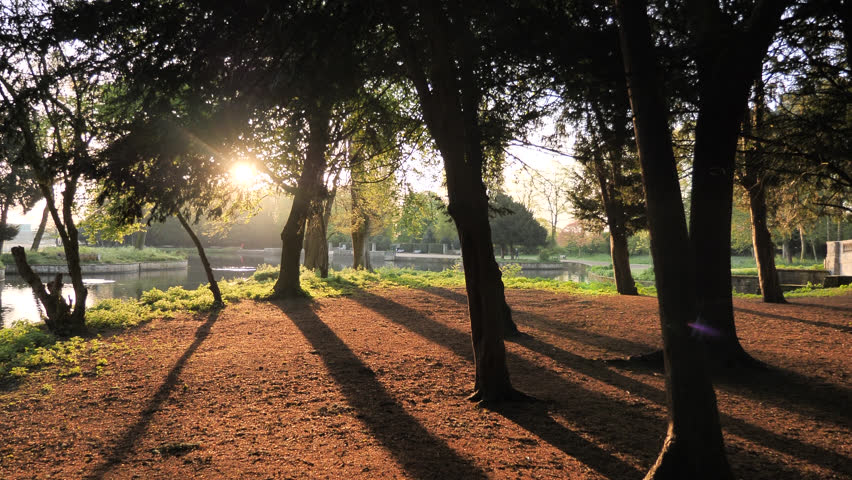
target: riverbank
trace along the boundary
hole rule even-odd
[[[617,366],[600,360],[640,353],[660,347],[656,299],[648,297],[586,296],[535,290],[506,290],[517,323],[528,336],[506,344],[514,386],[540,399],[539,403],[510,405],[497,410],[476,409],[465,398],[474,380],[464,290],[456,288],[393,289],[359,289],[344,297],[277,303],[242,301],[214,314],[176,314],[116,335],[82,340],[75,349],[76,363],[58,362],[0,392],[0,427],[5,435],[0,451],[0,477],[113,478],[267,478],[283,471],[295,478],[579,478],[640,478],[657,457],[666,426],[664,378],[652,369]],[[729,459],[736,476],[758,480],[784,478],[845,478],[852,473],[848,378],[852,375],[847,348],[852,339],[852,296],[795,300],[789,305],[771,305],[751,300],[735,299],[739,334],[746,349],[771,369],[717,381],[718,400]]]
[[[81,268],[83,275],[109,273],[127,273],[160,270],[165,270],[186,269],[188,265],[188,260],[181,260],[177,261],[140,262],[134,263],[114,263],[110,264],[92,263],[81,264]],[[30,266],[36,274],[68,274],[68,269],[67,264],[38,264]],[[13,264],[6,266],[5,272],[11,275],[18,275],[17,267]]]

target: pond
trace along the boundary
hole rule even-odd
[[[139,298],[143,292],[155,288],[165,290],[174,285],[192,289],[208,282],[198,257],[190,256],[187,269],[108,274],[84,275],[84,280],[89,290],[86,305],[91,306],[102,300],[112,298]],[[21,277],[8,273],[4,282],[0,281],[0,325],[7,327],[17,320],[35,321],[40,318],[39,308],[30,288]],[[211,255],[210,260],[217,279],[228,279],[251,276],[258,264],[278,264],[279,258],[266,258],[261,255]],[[586,282],[586,265],[566,264],[565,270],[522,270],[521,275],[531,277],[554,278],[560,280]],[[441,271],[452,266],[452,262],[423,262],[405,259],[405,261],[385,262],[382,266],[434,271]],[[339,270],[351,266],[351,257],[331,262],[331,269]],[[63,289],[63,296],[73,298],[73,290],[70,284],[66,284]],[[66,274],[63,279],[68,283],[69,279]]]

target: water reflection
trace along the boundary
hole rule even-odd
[[[208,282],[200,261],[197,257],[190,257],[187,269],[91,275],[83,276],[89,290],[86,304],[90,306],[102,300],[112,298],[139,298],[144,292],[153,288],[164,290],[175,285],[193,289]],[[38,305],[28,285],[17,275],[7,274],[5,282],[0,282],[0,325],[7,327],[17,320],[36,321],[41,317]],[[230,279],[250,276],[259,264],[277,264],[279,259],[260,256],[234,255],[212,255],[210,261],[217,279]],[[587,281],[585,264],[565,264],[565,270],[522,270],[520,275],[530,277],[554,278],[558,280],[583,282]],[[442,261],[421,261],[402,259],[395,262],[385,262],[373,265],[431,271],[441,271],[452,266],[454,262]],[[330,262],[330,267],[336,270],[351,267],[351,258],[339,258]],[[74,293],[70,283],[63,286],[63,297],[74,299]],[[69,278],[66,274],[63,279],[67,282]]]

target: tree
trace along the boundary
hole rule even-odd
[[[49,208],[46,204],[43,209],[41,218],[35,234],[34,233],[33,241],[30,248],[30,251],[38,251],[38,250],[46,228],[49,214]]]
[[[582,171],[575,178],[575,187],[569,194],[573,207],[573,213],[589,231],[600,232],[606,226],[610,234],[610,251],[617,291],[623,295],[638,295],[630,267],[628,240],[629,236],[644,228],[646,223],[643,191],[637,177],[639,173],[636,158],[625,143],[632,137],[624,134],[622,119],[611,122],[602,117],[596,125],[587,125],[593,133],[591,137],[579,137],[575,145]],[[596,116],[602,116],[600,109],[594,108]]]
[[[730,256],[733,179],[738,138],[751,87],[760,75],[763,60],[779,26],[781,15],[789,1],[756,1],[740,5],[735,17],[728,15],[716,2],[697,1],[689,4],[683,12],[689,22],[693,47],[691,54],[696,66],[698,96],[690,206],[690,240],[693,244],[694,263],[701,266],[702,275],[698,277],[698,297],[701,322],[713,333],[702,335],[704,341],[711,346],[712,357],[718,365],[754,364],[754,359],[745,352],[737,337],[733,311]]]
[[[482,17],[476,31],[470,30],[472,12],[481,13],[483,5],[459,5],[456,1],[424,3],[406,2],[402,4],[391,2],[389,21],[399,45],[399,54],[407,76],[416,89],[426,124],[444,161],[449,200],[448,211],[458,229],[463,258],[476,372],[474,390],[470,398],[476,401],[495,402],[526,397],[512,387],[509,377],[503,340],[503,330],[510,313],[505,303],[504,288],[494,254],[488,217],[488,197],[483,175],[486,169],[486,148],[500,146],[500,136],[505,133],[499,122],[488,123],[489,117],[483,113],[484,95],[490,86],[488,73],[493,72],[492,62],[499,59],[485,55],[486,39],[476,36],[490,34]],[[494,85],[508,85],[497,79]]]
[[[3,4],[0,16],[0,27],[5,46],[0,56],[0,98],[4,121],[4,134],[20,139],[20,153],[13,161],[30,169],[41,194],[46,200],[49,211],[62,242],[75,295],[72,307],[63,300],[59,306],[45,304],[51,330],[58,334],[67,335],[85,330],[85,303],[88,292],[83,282],[79,254],[79,234],[74,216],[75,198],[95,164],[92,154],[95,116],[101,73],[92,67],[93,52],[84,45],[72,45],[58,39],[50,30],[53,26],[46,14],[49,6],[41,3],[21,0]],[[41,302],[50,302],[39,277],[34,274],[27,279]],[[28,271],[23,249],[16,249],[16,263],[21,273]],[[51,295],[60,295],[62,281],[59,275],[51,284]]]
[[[493,209],[495,213],[491,220],[492,240],[501,247],[502,256],[505,256],[505,251],[507,247],[511,258],[514,258],[515,245],[533,247],[545,245],[547,238],[547,231],[538,222],[531,211],[509,196],[498,192],[493,201]]]
[[[748,144],[742,156],[742,164],[741,173],[738,177],[739,183],[746,191],[751,222],[752,241],[755,259],[758,269],[758,278],[763,301],[769,303],[786,303],[775,266],[775,248],[769,228],[766,195],[773,178],[766,164],[767,157],[761,143],[747,140]],[[763,93],[763,82],[760,78],[755,85],[755,96],[753,112],[748,112],[743,123],[743,136],[747,138],[764,129],[765,108],[765,99]]]
[[[663,344],[669,423],[667,436],[658,459],[647,475],[648,479],[690,478],[695,479],[733,479],[725,454],[715,395],[705,364],[705,353],[696,339],[694,326],[699,318],[695,276],[695,263],[683,260],[691,258],[693,245],[689,240],[668,121],[669,112],[661,86],[658,61],[652,48],[651,31],[644,2],[618,0],[616,4],[624,65],[631,107],[634,114],[634,127],[645,189],[651,245],[658,296]]]

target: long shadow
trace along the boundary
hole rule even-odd
[[[368,292],[360,291],[352,299],[435,343],[449,347],[458,355],[464,358],[470,358],[469,343],[465,343],[466,335],[431,319],[419,311]],[[721,414],[722,424],[731,432],[777,451],[841,472],[852,472],[852,460],[832,451],[769,431],[729,415]],[[602,421],[616,425],[624,425],[625,419],[617,414],[630,415],[630,429],[634,432],[641,428],[650,429],[659,428],[660,420],[639,411],[632,405],[580,387],[516,355],[508,354],[510,365],[515,365],[528,372],[546,377],[548,383],[559,384],[566,397],[584,398],[588,402],[596,402],[605,408],[604,412],[596,410]],[[528,337],[517,342],[528,348],[580,372],[653,402],[661,404],[665,401],[665,394],[662,390],[609,369],[598,362],[575,355],[536,339]],[[625,473],[615,474],[611,472],[612,466],[601,468],[600,462],[606,462],[606,456],[612,457],[595,446],[579,443],[589,450],[577,449],[572,436],[576,435],[560,425],[541,425],[541,417],[530,417],[525,420],[512,418],[520,425],[607,476],[622,478]],[[782,465],[769,458],[774,468],[779,469],[777,478],[788,478],[790,472]],[[625,445],[625,437],[629,436],[622,430],[620,435],[611,435],[608,439],[611,443]],[[609,467],[611,473],[605,473]]]
[[[766,430],[734,417],[720,413],[722,423],[729,431],[779,451],[811,461],[831,469],[840,469],[840,471],[852,471],[852,460],[828,450]],[[665,391],[605,368],[598,368],[595,362],[533,338],[525,338],[518,342],[533,351],[549,357],[562,364],[568,365],[577,371],[593,377],[658,404],[665,404]],[[840,413],[847,403],[837,405],[838,410],[831,410],[831,406],[823,406],[829,413],[849,417],[847,412]],[[770,402],[778,399],[778,393],[758,399]],[[830,420],[843,426],[842,422],[830,418]],[[742,387],[753,387],[752,386],[745,382]],[[775,384],[776,389],[782,384]],[[819,402],[814,397],[813,402]]]
[[[788,300],[790,305],[798,307],[820,309],[824,309],[836,311],[844,313],[848,315],[852,315],[852,308],[840,306],[829,305],[814,303],[805,303],[794,301],[796,299]]]
[[[151,399],[142,411],[140,417],[135,423],[125,430],[119,439],[111,443],[114,447],[111,453],[106,451],[101,452],[107,457],[105,461],[94,468],[86,478],[101,479],[115,467],[125,460],[138,440],[144,435],[151,423],[154,415],[168,399],[178,383],[179,378],[189,359],[197,350],[203,341],[209,336],[211,328],[218,318],[220,311],[215,311],[208,315],[208,319],[195,331],[195,339],[177,361]]]
[[[512,308],[513,317],[520,326],[532,326],[552,334],[563,336],[588,345],[606,349],[614,349],[626,354],[633,354],[653,350],[653,346],[646,344],[586,331],[552,319],[527,311]],[[466,295],[447,289],[436,287],[432,287],[425,290],[428,292],[463,305],[468,304]],[[523,339],[523,337],[511,338],[506,340],[515,341]]]
[[[819,321],[796,318],[796,317],[774,314],[738,307],[734,307],[734,311],[750,314],[767,318],[771,318],[798,323],[806,324],[825,328],[834,329],[846,333],[852,333],[852,326],[848,326]]]
[[[371,432],[400,463],[405,470],[414,477],[423,479],[442,478],[463,478],[467,479],[486,478],[486,474],[468,460],[460,456],[443,441],[434,436],[399,404],[376,378],[371,369],[361,361],[351,349],[319,318],[310,302],[300,300],[277,305],[301,332],[320,356],[350,405],[358,411],[360,418]]]
[[[493,410],[571,456],[608,478],[618,479],[637,477],[640,473],[635,468],[576,433],[555,421],[539,404],[527,409],[500,408]],[[455,355],[472,362],[470,340],[466,335],[429,318],[421,312],[368,292],[361,290],[351,299],[430,341],[449,348]],[[583,398],[588,392],[568,382],[564,382],[565,390],[571,390],[576,398]],[[510,355],[512,364],[522,364],[525,369],[542,369],[516,356]],[[556,374],[549,374],[548,382],[559,382],[561,379]],[[648,418],[649,423],[658,424],[660,419]],[[654,428],[646,423],[645,426],[654,431],[660,426]]]

